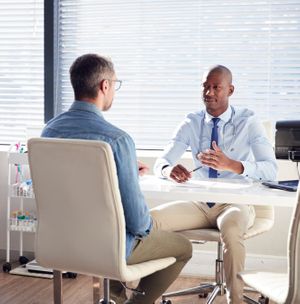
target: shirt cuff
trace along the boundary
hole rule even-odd
[[[168,177],[164,175],[164,168],[165,170],[168,166],[169,168],[169,165],[164,165],[163,167],[162,165],[161,171],[161,175],[163,178],[167,178]]]
[[[247,161],[241,161],[242,165],[243,165],[244,169],[243,173],[241,175],[247,178],[250,178],[258,180],[262,180],[262,178],[257,175],[257,167],[255,163]]]
[[[154,173],[157,177],[161,178],[165,178],[162,174],[162,170],[167,167],[171,165],[166,161],[164,160],[162,161],[160,161],[155,164],[154,169]]]

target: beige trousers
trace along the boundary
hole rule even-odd
[[[190,229],[205,228],[219,228],[223,245],[224,261],[224,268],[226,284],[228,291],[227,295],[228,303],[238,304],[242,303],[242,298],[243,284],[241,280],[237,278],[237,273],[244,269],[245,257],[245,249],[243,236],[247,229],[253,225],[255,217],[255,211],[253,206],[243,205],[216,204],[210,209],[206,203],[195,201],[177,201],[164,204],[152,209],[151,214],[154,221],[155,229],[170,231],[178,231]]]
[[[173,256],[176,258],[176,262],[168,267],[147,276],[141,279],[136,289],[145,292],[145,296],[137,293],[132,293],[130,298],[126,301],[126,294],[124,289],[120,282],[111,280],[111,298],[118,304],[153,304],[157,298],[159,298],[178,276],[184,266],[192,256],[192,246],[189,240],[177,233],[164,231],[158,231],[153,228],[149,235],[137,242],[127,262],[129,264],[135,264],[150,260]]]

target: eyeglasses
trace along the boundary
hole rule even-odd
[[[105,79],[112,82],[114,82],[115,91],[117,91],[121,88],[122,82],[122,80],[119,80]]]

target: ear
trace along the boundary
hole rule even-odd
[[[99,85],[100,92],[101,90],[103,94],[106,94],[109,88],[109,84],[108,80],[105,79],[101,81]]]
[[[232,85],[230,85],[229,88],[229,92],[228,96],[231,96],[233,94],[234,90],[234,86]]]

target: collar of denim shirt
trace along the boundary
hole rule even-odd
[[[75,110],[79,110],[91,112],[95,113],[101,117],[102,119],[103,117],[103,115],[101,110],[94,104],[90,102],[84,101],[75,100],[71,106],[70,109],[70,111]]]

